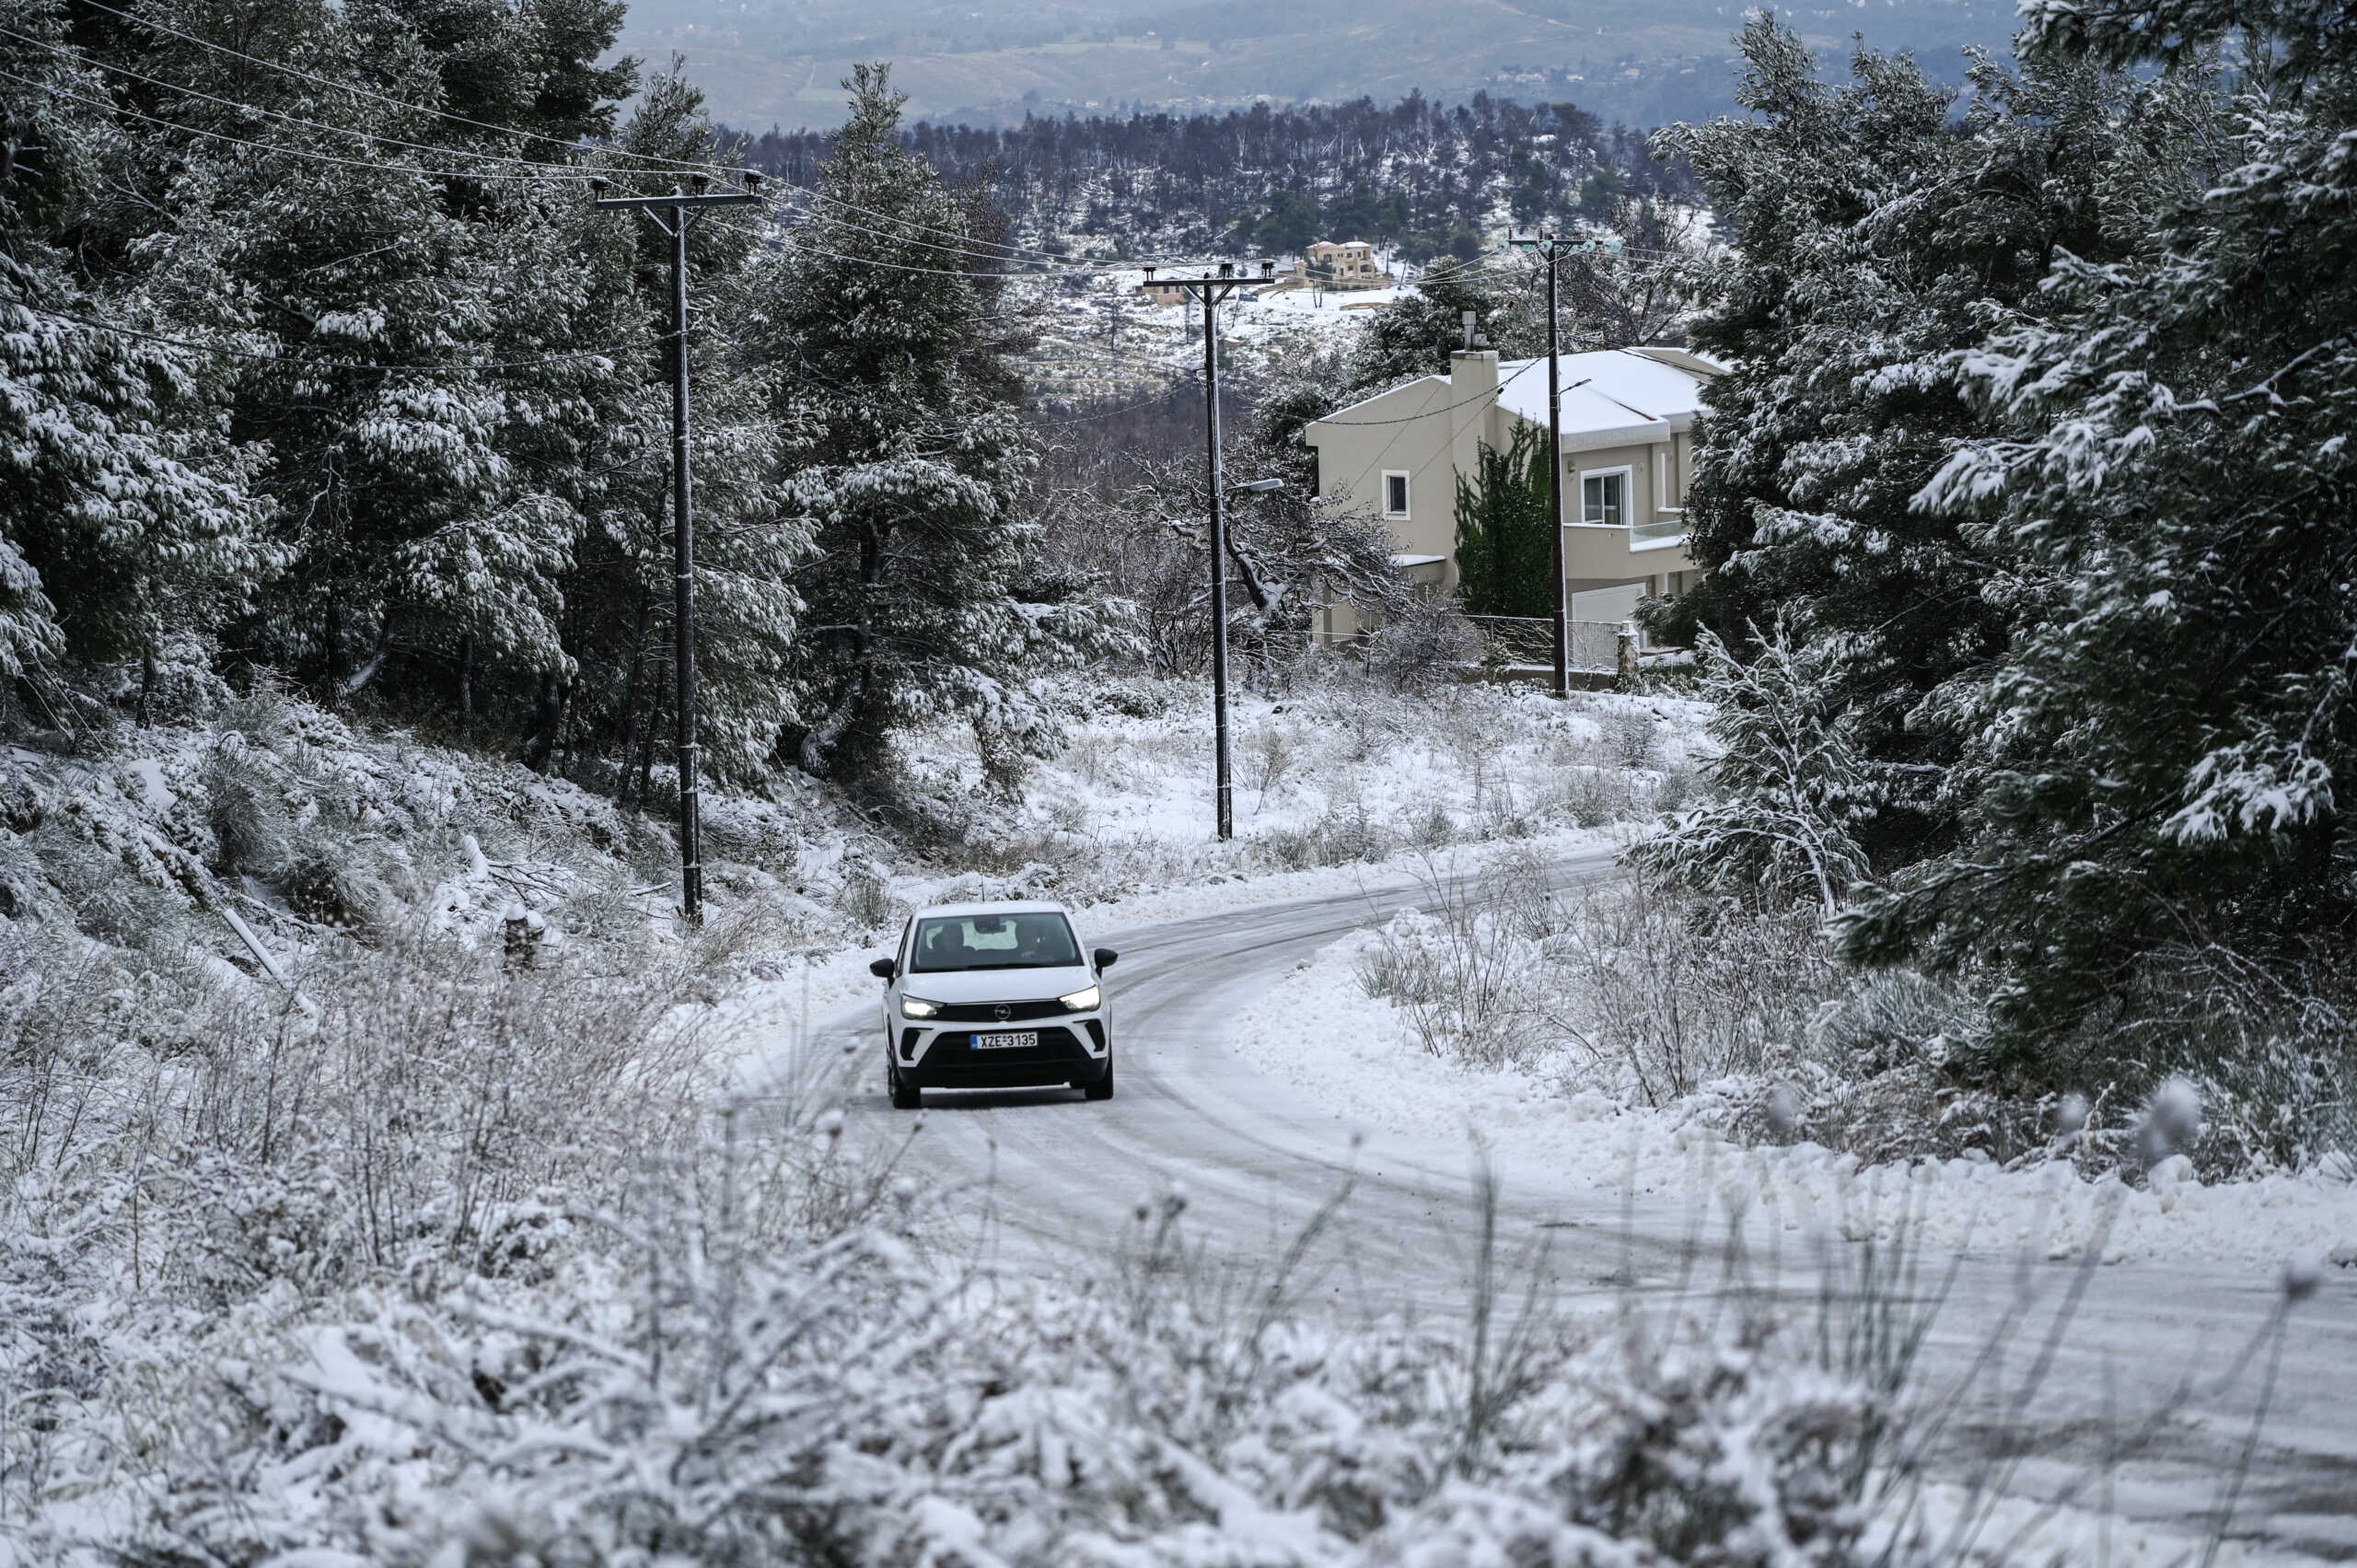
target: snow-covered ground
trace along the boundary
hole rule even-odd
[[[1747,1434],[1873,1396],[1810,1370],[1805,1348],[1568,1332],[1493,1461],[1457,1446],[1466,1350],[1452,1333],[1296,1319],[1239,1329],[1212,1273],[1190,1283],[1175,1192],[1132,1222],[1128,1181],[1082,1275],[987,1284],[935,1247],[960,1191],[949,1152],[989,1136],[981,1114],[865,1161],[842,1108],[749,1071],[875,994],[865,961],[916,901],[1020,888],[1062,893],[1108,932],[1192,922],[1248,960],[1252,923],[1289,901],[1336,918],[1369,889],[1504,863],[1597,862],[1689,784],[1701,714],[1679,701],[1458,688],[1410,696],[1339,683],[1237,703],[1238,841],[1212,842],[1205,711],[1191,689],[1108,685],[1080,704],[1068,749],[996,801],[955,736],[927,737],[906,785],[966,836],[910,852],[812,785],[712,805],[712,923],[698,935],[668,921],[671,868],[662,834],[585,789],[276,703],[68,755],[6,755],[9,886],[47,921],[34,974],[0,974],[0,1016],[52,1086],[0,1106],[81,1105],[20,1171],[0,1244],[0,1386],[39,1395],[0,1400],[0,1563],[98,1562],[125,1551],[276,1564],[480,1560],[520,1539],[586,1562],[640,1526],[641,1475],[680,1477],[659,1533],[689,1561],[745,1561],[716,1543],[782,1527],[735,1497],[739,1461],[824,1474],[842,1551],[872,1561],[1354,1564],[1529,1560],[1536,1542],[1605,1547],[1553,1498],[1617,1484],[1608,1446],[1663,1440],[1631,1414],[1707,1365],[1713,1390],[1669,1441],[1762,1481],[1728,1523],[1809,1506],[1811,1481]],[[1235,1048],[1304,1100],[1457,1147],[1474,1121],[1512,1179],[1609,1189],[1756,1170],[1759,1212],[1838,1211],[1875,1189],[1801,1150],[1734,1151],[1706,1129],[1564,1093],[1540,1063],[1486,1075],[1432,1060],[1357,984],[1349,944],[1328,948],[1239,1013]],[[2100,1539],[2116,1563],[2169,1561],[2183,1544],[2084,1512],[2004,1507],[1990,1527],[2069,1561]],[[1909,1187],[1945,1229],[1991,1178],[1945,1172]],[[779,1368],[776,1388],[715,1406],[710,1391],[755,1363]],[[182,958],[198,954],[214,1008],[166,1006]],[[284,1051],[312,1099],[285,1125],[273,1099]],[[1059,1106],[1015,1107],[1028,1139],[1057,1139]],[[2149,1202],[2178,1225],[2213,1196],[2188,1188]],[[851,1111],[874,1099],[872,1063],[823,1054],[855,1075]],[[1141,1093],[1107,1109],[1149,1120],[1168,1099]],[[1942,1490],[1925,1499],[1934,1522],[1974,1506]],[[2275,1208],[2312,1214],[2312,1192],[2289,1182]],[[113,951],[72,951],[75,920]],[[742,1305],[795,1301],[784,1323]]]
[[[1527,1188],[1617,1195],[1625,1190],[1745,1203],[1764,1222],[1805,1234],[1893,1238],[1903,1226],[1931,1246],[2009,1250],[2056,1260],[2100,1244],[2102,1260],[2211,1259],[2270,1268],[2300,1256],[2357,1265],[2357,1187],[2340,1167],[2205,1186],[2187,1172],[2131,1188],[2114,1175],[2085,1181],[2066,1160],[2006,1172],[1985,1159],[1927,1160],[1861,1168],[1855,1157],[1810,1144],[1738,1147],[1713,1124],[1726,1100],[1707,1090],[1663,1110],[1631,1106],[1605,1094],[1565,1087],[1578,1069],[1569,1059],[1542,1059],[1489,1071],[1428,1051],[1401,1007],[1368,993],[1358,970],[1378,939],[1365,931],[1335,943],[1252,1002],[1235,1020],[1232,1048],[1264,1074],[1369,1128],[1456,1145],[1478,1137],[1503,1171]]]

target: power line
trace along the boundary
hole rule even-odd
[[[171,90],[307,128],[376,141],[412,150],[527,166],[528,172],[497,173],[482,170],[435,169],[343,157],[250,139],[190,125],[1,70],[0,77],[110,113],[118,113],[168,131],[242,147],[339,167],[423,178],[550,184],[580,184],[627,171],[540,164],[493,154],[435,147],[308,120],[226,99],[124,69],[123,75]],[[977,273],[845,256],[813,246],[813,251],[852,263],[902,272],[971,278]],[[955,249],[939,243],[847,224],[854,231],[942,250]],[[1018,275],[1097,275],[1103,270],[1084,265],[1061,268],[1058,273],[1038,273]],[[970,260],[1004,264],[1010,259],[974,252]]]
[[[582,143],[480,120],[402,99],[349,83],[337,81],[281,62],[263,59],[148,18],[125,12],[98,0],[86,0],[94,8],[227,57],[400,110],[583,154],[592,150]],[[820,192],[780,180],[781,186],[846,210],[889,221],[909,221],[910,226],[937,233],[957,235],[966,243],[990,246],[1007,252],[1045,257],[1047,253],[990,241],[977,241],[946,226],[893,218],[892,215],[863,207]],[[668,170],[685,173],[726,174],[736,172],[719,164],[669,158],[609,145],[602,149],[606,154],[658,167],[652,168],[613,172],[654,173]]]
[[[346,82],[340,82],[281,62],[263,59],[141,16],[122,11],[99,0],[82,0],[92,8],[131,21],[159,33],[192,43],[214,52],[404,110],[578,152],[586,150],[581,143],[468,117],[396,98]],[[610,149],[616,156],[634,158],[686,172],[698,171],[716,174],[733,172],[714,164],[684,161],[618,148]]]
[[[1544,362],[1542,358],[1532,358],[1507,377],[1494,389],[1485,389],[1456,402],[1399,418],[1376,420],[1344,420],[1327,417],[1313,423],[1343,427],[1362,428],[1405,424],[1455,411],[1484,399],[1500,397],[1507,387],[1535,366]]]
[[[10,301],[13,306],[34,315],[66,322],[87,329],[205,354],[214,354],[295,369],[407,373],[490,372],[536,368],[556,364],[616,357],[628,352],[671,343],[675,334],[666,334],[608,346],[519,360],[485,362],[454,361],[435,364],[352,362],[265,354],[145,331],[23,301]],[[691,327],[691,332],[709,330]]]
[[[412,142],[377,133],[324,122],[221,97],[177,82],[150,75],[65,46],[54,44],[0,25],[0,35],[12,37],[106,72],[229,109],[308,129],[432,155],[473,157],[501,164],[523,166],[549,178],[567,178],[566,169],[581,166],[562,166],[461,147],[447,147]],[[382,169],[406,171],[408,165],[381,165]],[[487,178],[480,174],[466,178]]]
[[[716,162],[679,159],[609,145],[599,146],[466,116],[327,77],[282,62],[264,59],[142,16],[126,12],[99,0],[82,0],[93,8],[221,55],[402,110],[565,150],[575,155],[598,155],[629,159],[655,167],[637,170],[606,169],[612,174],[673,172],[721,175],[737,172]],[[997,250],[1008,258],[1033,259],[1045,265],[1063,265],[1063,260],[1039,249],[979,239],[952,227],[907,219],[855,203],[815,189],[772,176],[781,187],[844,211],[934,233],[949,235],[958,239],[958,247],[936,246],[942,250],[961,249],[977,255]],[[522,163],[528,160],[460,149],[430,148],[374,134],[330,126],[319,126],[343,134],[360,136],[419,150],[448,151],[460,156]],[[167,81],[140,77],[168,88],[199,97],[212,96]],[[251,106],[233,106],[301,123],[317,124]],[[91,59],[90,64],[136,75],[126,69]],[[294,151],[253,143],[240,144],[275,151]],[[1100,273],[1114,269],[1110,266],[1072,269]],[[488,177],[441,173],[438,178],[484,178]],[[172,127],[192,132],[190,127]]]
[[[1038,420],[1033,423],[1042,429],[1054,429],[1111,418],[1168,401],[1173,398],[1183,394],[1183,386],[1175,385],[1152,396],[1110,409],[1088,413]]]
[[[398,174],[427,179],[517,181],[538,183],[578,183],[587,177],[552,168],[543,175],[510,175],[474,170],[433,169],[351,158],[282,145],[264,143],[183,124],[0,69],[0,77],[112,114],[121,114],[168,130],[265,153],[382,174]]]

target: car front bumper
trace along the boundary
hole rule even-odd
[[[1109,1033],[1101,1012],[1022,1024],[982,1028],[966,1023],[933,1028],[905,1024],[893,1042],[896,1067],[903,1083],[913,1087],[950,1089],[1097,1084],[1109,1073]],[[973,1039],[1018,1028],[1038,1032],[1038,1046],[1010,1049],[975,1046]]]

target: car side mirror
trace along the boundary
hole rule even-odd
[[[898,966],[895,959],[888,958],[873,960],[869,967],[871,974],[888,982],[897,977]]]
[[[1093,958],[1096,968],[1100,970],[1110,968],[1116,961],[1119,956],[1117,950],[1102,947],[1094,950]]]

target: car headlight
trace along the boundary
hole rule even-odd
[[[1068,1010],[1074,1012],[1093,1010],[1101,1004],[1101,991],[1099,986],[1092,985],[1083,990],[1061,996],[1056,1000]]]
[[[901,1010],[904,1016],[916,1019],[931,1018],[939,1015],[943,1007],[942,1004],[911,996],[904,996],[901,1005]]]

